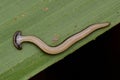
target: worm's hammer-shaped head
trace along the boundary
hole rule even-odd
[[[16,31],[13,37],[13,43],[15,47],[19,50],[21,50],[22,49],[22,45],[19,39],[22,35],[21,31]]]

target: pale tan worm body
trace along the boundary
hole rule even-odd
[[[102,23],[98,24],[94,24],[90,26],[84,30],[72,36],[65,41],[61,44],[55,47],[48,46],[48,45],[38,38],[34,36],[25,36],[21,35],[21,32],[16,32],[14,35],[14,44],[17,49],[22,49],[21,43],[26,42],[30,42],[35,44],[36,45],[45,52],[49,54],[57,54],[62,52],[69,48],[69,47],[78,41],[82,39],[94,31],[100,28],[102,28],[107,26],[111,23]]]

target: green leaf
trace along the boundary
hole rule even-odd
[[[24,80],[28,79],[49,66],[62,59],[90,41],[94,39],[101,34],[106,31],[113,27],[120,22],[120,0],[0,0],[0,80]],[[14,33],[18,30],[22,31],[24,36],[25,35],[35,35],[41,39],[47,44],[51,46],[55,46],[59,44],[65,40],[65,39],[74,34],[84,29],[88,26],[95,23],[101,23],[104,22],[109,22],[111,23],[110,27],[104,28],[96,31],[87,37],[80,41],[75,44],[63,53],[56,55],[49,55],[43,52],[33,44],[25,43],[23,45],[23,49],[20,51],[16,49],[13,45],[13,40],[12,38]],[[52,40],[56,37],[59,39],[56,41]]]

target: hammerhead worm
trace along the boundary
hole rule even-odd
[[[40,39],[34,36],[23,36],[21,32],[22,31],[19,31],[15,32],[14,36],[13,37],[13,42],[15,47],[20,50],[22,49],[22,43],[25,42],[29,42],[33,43],[39,47],[40,49],[49,54],[57,54],[62,52],[69,48],[71,46],[78,41],[89,35],[91,33],[98,29],[109,26],[111,24],[107,22],[104,23],[94,24],[89,26],[89,27],[78,33],[77,33],[74,35],[70,37],[69,38],[59,45],[54,47],[49,46],[44,42]]]

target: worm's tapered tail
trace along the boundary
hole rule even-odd
[[[82,39],[91,33],[100,28],[106,27],[107,26],[111,24],[109,23],[102,23],[98,24],[94,24],[90,26],[84,30],[70,37],[65,41],[59,45],[55,47],[51,47],[49,46],[40,39],[34,36],[23,36],[20,31],[18,31],[14,34],[14,38],[13,42],[15,47],[20,50],[22,49],[22,43],[25,42],[30,42],[35,44],[36,45],[45,52],[49,54],[57,54],[62,52],[69,48],[71,46],[78,41]]]

